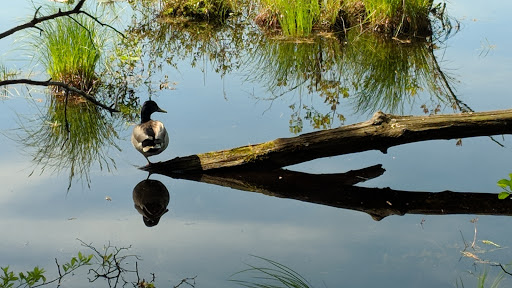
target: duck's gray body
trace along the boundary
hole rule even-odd
[[[142,108],[141,115],[141,123],[135,126],[132,133],[131,141],[136,150],[143,154],[150,164],[148,157],[159,154],[167,148],[169,141],[168,134],[163,123],[159,121],[150,119],[151,114],[154,112],[162,112],[166,113],[166,111],[158,107],[158,106],[155,102],[150,100],[145,102]]]

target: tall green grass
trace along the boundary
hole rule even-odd
[[[337,20],[339,12],[340,12],[342,4],[342,1],[338,0],[321,0],[321,5],[320,20],[329,26],[334,25]]]
[[[487,286],[486,283],[489,283],[488,278],[488,274],[489,272],[488,267],[484,266],[483,268],[483,272],[478,276],[477,288],[485,288],[487,287],[492,288],[496,288],[500,287],[500,284],[506,275],[503,271],[500,271],[498,275],[495,277],[490,286]]]
[[[42,23],[42,31],[39,35],[35,36],[34,42],[34,46],[38,47],[39,55],[38,59],[44,66],[49,76],[55,81],[62,81],[82,90],[92,92],[98,85],[99,78],[96,73],[102,49],[107,41],[106,37],[109,33],[101,33],[97,22],[85,15],[74,15],[73,18],[67,17],[62,17]]]
[[[375,30],[389,34],[419,34],[424,35],[430,33],[430,21],[428,17],[434,0],[347,0],[343,1],[327,0],[299,0],[295,1],[283,0],[260,0],[262,11],[259,16],[264,15],[269,18],[277,18],[284,35],[291,36],[307,36],[313,31],[314,27],[334,27],[338,20],[343,22],[343,28],[349,28],[347,24],[353,19],[359,18],[362,13],[363,23],[352,23],[352,25],[366,25]],[[275,22],[271,19],[263,21],[256,21],[264,24]],[[344,16],[350,19],[340,19],[342,12],[349,14]]]
[[[343,2],[343,7],[349,7],[359,5],[363,3],[365,10],[367,19],[370,25],[374,27],[374,30],[379,30],[386,33],[392,33],[396,35],[403,33],[413,34],[417,32],[421,32],[428,28],[429,22],[428,16],[432,7],[433,0],[348,0]]]
[[[314,24],[319,21],[320,11],[320,6],[318,0],[298,0],[294,1],[284,0],[262,0],[263,6],[277,16],[280,25],[284,35],[291,36],[308,36],[312,31]]]

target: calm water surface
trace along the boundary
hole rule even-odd
[[[90,186],[76,179],[68,192],[68,173],[41,172],[26,152],[23,145],[4,136],[0,136],[0,227],[2,234],[0,244],[0,264],[21,272],[37,266],[44,267],[49,275],[56,275],[55,257],[62,263],[80,251],[90,253],[77,239],[101,248],[105,245],[131,247],[130,253],[141,256],[138,266],[141,277],[149,279],[154,272],[158,287],[173,287],[183,278],[196,276],[196,287],[236,287],[228,280],[233,273],[247,268],[246,263],[265,265],[250,255],[265,257],[289,266],[309,280],[313,287],[454,287],[462,281],[465,287],[476,287],[478,275],[488,268],[491,281],[500,272],[499,268],[474,263],[473,259],[460,256],[465,243],[473,240],[475,215],[430,216],[426,215],[390,216],[376,222],[368,214],[201,183],[155,175],[150,178],[163,182],[170,194],[169,210],[155,227],[146,227],[132,200],[132,189],[149,175],[136,168],[145,164],[145,159],[130,146],[131,125],[120,125],[118,144],[122,151],[107,149],[118,165],[111,173],[93,165]],[[242,81],[248,76],[242,68],[222,77],[205,61],[201,67],[191,68],[187,59],[177,64],[180,71],[164,66],[164,70],[177,89],[159,92],[153,97],[168,113],[153,116],[165,123],[173,141],[163,154],[153,157],[154,161],[260,142],[295,135],[289,132],[290,106],[297,102],[297,95],[287,95],[272,102],[256,99],[271,97],[262,83]],[[456,140],[415,143],[392,148],[385,154],[375,151],[316,160],[287,168],[310,173],[340,173],[379,164],[386,170],[383,175],[359,185],[367,187],[388,187],[398,190],[432,192],[445,191],[498,193],[496,181],[512,173],[510,136],[496,136],[506,147],[500,147],[488,137],[463,139],[462,146],[456,146]],[[508,12],[512,7],[508,2],[452,1],[448,4],[450,14],[461,22],[461,31],[445,42],[447,47],[435,52],[444,71],[455,79],[454,87],[459,98],[476,111],[511,108],[509,82],[512,75],[511,39],[507,36]],[[0,131],[9,136],[19,127],[18,114],[33,117],[46,102],[28,105],[26,88],[18,87],[19,94],[14,93],[0,100]],[[480,240],[490,240],[504,247],[512,246],[510,228],[512,218],[505,216],[478,216],[477,244],[483,249],[492,250]],[[24,15],[32,15],[26,4],[8,1],[13,7],[0,12],[3,31]],[[372,113],[356,113],[351,98],[340,100],[339,111],[347,118],[345,124],[366,120]],[[512,262],[512,254],[509,248],[478,254],[482,259],[508,264]],[[422,114],[421,104],[428,102],[428,95],[420,93],[414,101],[403,110],[405,114]],[[66,287],[88,287],[83,270],[73,277],[66,278]],[[18,54],[9,48],[15,37],[2,39],[3,60],[9,65],[22,65],[16,60],[9,63],[6,52]],[[501,284],[508,288],[512,279],[508,275]],[[142,102],[148,98],[142,88],[138,93]],[[35,92],[32,97],[46,99],[44,95]],[[454,111],[444,106],[442,112],[449,113]],[[321,108],[323,99],[313,100]],[[303,93],[304,100],[315,98]],[[303,132],[313,131],[305,124]]]

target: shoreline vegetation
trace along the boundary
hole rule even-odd
[[[266,36],[282,38],[282,40],[307,41],[318,35],[330,35],[344,41],[349,41],[351,32],[362,34],[368,32],[384,38],[397,40],[401,43],[426,40],[431,42],[440,25],[443,30],[451,24],[445,13],[446,4],[442,2],[434,4],[433,0],[300,0],[293,1],[283,0],[261,0],[257,1],[239,0],[136,0],[128,3],[133,7],[141,5],[151,9],[164,22],[179,23],[184,26],[226,24],[234,23],[248,26],[253,25],[259,27]],[[63,82],[93,95],[109,83],[104,83],[102,71],[111,70],[108,66],[114,63],[105,63],[110,33],[104,32],[107,28],[101,27],[94,18],[79,15],[74,18],[61,18],[42,24],[41,33],[34,35],[33,45],[39,53],[37,59],[44,67],[50,78]],[[51,12],[60,11],[59,4],[46,10]],[[53,94],[63,93],[62,89],[54,88]],[[120,49],[126,51],[132,47],[125,46]],[[138,57],[128,57],[128,59],[141,59]],[[72,5],[69,0],[66,5]]]
[[[179,18],[185,21],[205,21],[217,23],[223,23],[234,14],[243,15],[266,32],[273,34],[291,37],[306,37],[316,33],[334,33],[343,36],[351,29],[358,29],[362,31],[371,31],[385,36],[389,38],[427,38],[433,35],[432,19],[446,20],[445,12],[446,3],[442,2],[434,4],[433,0],[299,0],[295,1],[281,0],[260,0],[256,3],[242,0],[161,0],[161,16],[167,18]]]

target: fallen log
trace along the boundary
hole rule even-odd
[[[152,173],[158,173],[165,171],[176,173],[190,173],[234,169],[269,170],[288,166],[320,158],[372,150],[379,150],[386,154],[388,148],[399,145],[427,140],[452,139],[481,136],[487,136],[512,133],[512,109],[495,111],[423,116],[398,116],[378,112],[368,121],[332,129],[313,132],[290,138],[281,138],[258,144],[176,158],[167,161],[154,163],[141,168]]]

